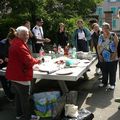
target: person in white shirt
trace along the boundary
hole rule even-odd
[[[43,24],[43,20],[41,19],[36,19],[36,24],[34,28],[32,30],[35,40],[34,42],[35,44],[34,43],[35,47],[35,52],[38,53],[40,49],[40,48],[44,46],[44,42],[50,42],[50,39],[46,38],[44,38],[44,34],[42,26]]]

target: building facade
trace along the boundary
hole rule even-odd
[[[118,10],[120,10],[120,0],[104,0],[102,4],[101,2],[101,4],[97,6],[96,14],[98,15],[99,21],[99,25],[101,26],[103,22],[106,22],[110,23],[112,30],[117,32],[120,31],[120,19],[117,18]]]

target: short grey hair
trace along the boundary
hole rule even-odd
[[[28,28],[24,26],[19,26],[16,30],[17,33],[20,33],[24,31],[29,32]]]

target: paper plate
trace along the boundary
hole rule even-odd
[[[71,70],[66,68],[67,69],[62,69],[56,72],[56,74],[61,75],[68,75],[73,73]]]
[[[49,64],[42,64],[44,65],[40,65],[39,70],[43,72],[49,72],[47,71],[51,72],[49,71],[54,71],[59,69],[57,65],[51,64],[47,65]]]

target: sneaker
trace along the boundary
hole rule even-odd
[[[7,97],[7,99],[9,102],[13,102],[14,100],[14,99]]]
[[[24,115],[19,115],[21,116],[16,116],[16,120],[20,120],[23,116]]]
[[[103,78],[104,77],[102,77],[98,78],[99,81],[102,82]]]
[[[41,116],[31,115],[31,119],[29,120],[39,120],[41,118],[39,117]]]
[[[108,85],[107,88],[108,89],[114,90],[115,88],[115,86],[113,85]]]
[[[110,87],[111,90],[114,90],[115,88],[114,84],[113,86],[112,84]]]
[[[120,103],[120,98],[116,98],[115,101],[116,102]]]
[[[102,71],[101,70],[96,74],[101,75],[102,75]]]
[[[105,86],[102,82],[101,84],[100,82],[99,87],[104,87]]]

